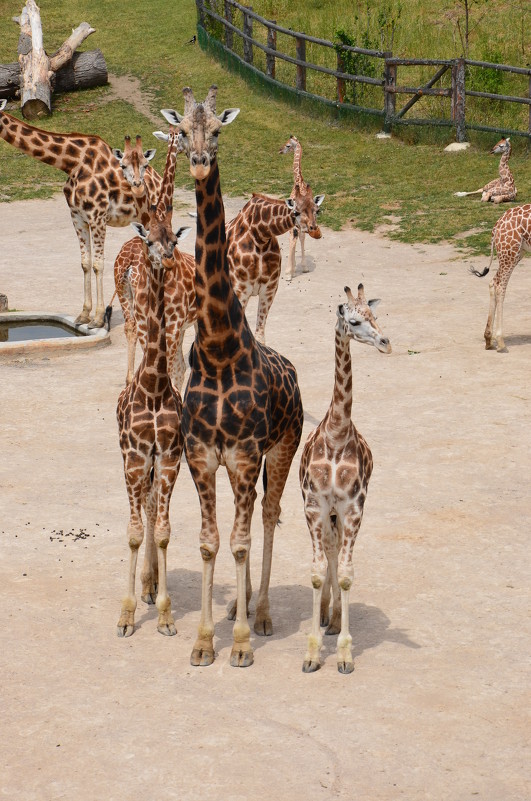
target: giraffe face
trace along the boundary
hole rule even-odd
[[[112,150],[113,154],[118,160],[122,169],[124,177],[131,187],[132,193],[137,197],[142,195],[144,191],[144,174],[149,163],[154,157],[156,153],[156,149],[149,149],[143,152],[142,147],[142,141],[140,136],[136,136],[136,143],[134,148],[131,147],[131,141],[129,136],[125,136],[124,152],[116,148]]]
[[[366,301],[362,283],[358,287],[358,297],[354,298],[349,287],[344,287],[347,295],[347,303],[339,305],[337,311],[338,322],[337,327],[338,333],[362,343],[374,346],[381,352],[389,354],[392,349],[388,338],[384,337],[374,317],[373,311],[380,301],[376,299]]]
[[[491,154],[502,154],[510,151],[511,148],[510,139],[508,136],[507,138],[503,137],[490,151]]]
[[[295,136],[291,135],[289,139],[283,147],[279,150],[279,154],[286,154],[290,152],[294,152],[296,148],[299,143],[298,139]]]
[[[218,137],[222,128],[232,122],[239,113],[239,108],[225,109],[220,115],[216,115],[216,100],[217,86],[211,86],[207,97],[203,103],[196,103],[191,89],[185,88],[183,92],[185,99],[185,111],[184,116],[171,109],[160,110],[166,120],[176,127],[179,132],[178,143],[190,161],[190,171],[195,180],[203,180],[209,175],[211,164],[216,158],[218,147]]]
[[[317,223],[317,216],[320,211],[320,207],[324,199],[325,195],[318,195],[314,199],[311,187],[307,184],[307,191],[303,193],[297,184],[294,191],[290,206],[296,215],[297,221],[297,226],[301,232],[308,233],[312,238],[319,239],[323,236]]]
[[[154,268],[159,269],[167,269],[173,267],[173,254],[178,242],[185,238],[190,232],[192,228],[186,227],[179,228],[177,232],[173,233],[170,227],[169,222],[171,218],[171,208],[169,214],[164,220],[158,220],[153,212],[150,217],[150,227],[147,231],[142,224],[135,222],[130,224],[143,242],[147,249],[150,260]]]

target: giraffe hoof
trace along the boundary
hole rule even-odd
[[[327,627],[329,624],[330,620],[329,613],[327,612],[325,613],[321,613],[320,622],[320,626],[323,627]]]
[[[211,665],[214,661],[214,650],[206,649],[196,649],[194,648],[191,655],[190,662],[192,666],[206,666]]]
[[[177,634],[176,626],[172,623],[166,623],[157,626],[157,631],[165,636],[173,636]]]
[[[103,328],[104,326],[103,319],[97,318],[92,319],[88,324],[88,328],[90,329],[94,329]]]
[[[498,353],[508,353],[508,350],[506,346],[505,346],[501,348],[498,347],[497,350]]]
[[[117,625],[117,636],[122,638],[124,637],[128,637],[132,635],[134,631],[134,625]]]
[[[74,324],[77,326],[78,325],[82,325],[86,324],[90,322],[90,316],[88,313],[82,312],[75,320]]]
[[[156,591],[154,592],[146,593],[141,596],[142,601],[147,604],[151,605],[155,604],[156,600]]]
[[[335,635],[339,634],[340,630],[340,624],[337,624],[332,620],[325,630],[325,635]]]
[[[315,672],[319,670],[321,666],[320,662],[315,660],[306,660],[303,662],[302,671],[305,673],[310,673]]]
[[[354,670],[354,661],[338,661],[338,672],[345,674],[351,674]]]
[[[273,628],[271,619],[268,615],[267,617],[259,618],[256,619],[253,627],[256,634],[260,636],[271,636],[273,633]]]
[[[232,651],[230,659],[230,664],[234,667],[247,667],[252,665],[254,661],[254,657],[252,649],[246,650],[239,650],[237,649]]]

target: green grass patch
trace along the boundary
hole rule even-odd
[[[487,154],[497,136],[474,134],[471,148],[463,154],[443,153],[443,147],[453,140],[452,130],[438,130],[430,143],[425,129],[411,128],[398,138],[377,140],[378,122],[362,130],[354,118],[333,119],[313,106],[280,100],[266,89],[254,87],[194,45],[184,44],[196,31],[196,12],[193,0],[171,3],[166,0],[134,1],[125,14],[104,0],[94,0],[90,5],[72,0],[40,0],[45,47],[51,53],[83,19],[97,30],[83,45],[83,49],[101,48],[110,73],[135,76],[148,96],[151,113],[157,115],[160,108],[173,107],[183,111],[182,87],[191,85],[198,100],[204,97],[211,83],[219,84],[218,109],[239,106],[242,114],[220,137],[220,162],[223,191],[227,194],[249,196],[254,191],[289,197],[292,186],[292,158],[277,153],[292,132],[303,142],[303,175],[317,193],[326,193],[321,222],[336,230],[351,224],[371,232],[380,226],[393,226],[387,235],[404,242],[438,242],[469,234],[454,241],[464,251],[488,254],[491,228],[505,209],[470,198],[453,198],[453,191],[475,189],[497,176],[498,159]],[[158,147],[154,166],[162,172],[166,149],[152,137],[152,130],[167,127],[161,115],[157,126],[125,99],[108,102],[112,92],[108,86],[92,90],[54,97],[54,116],[40,122],[40,127],[57,131],[77,131],[100,134],[111,146],[123,147],[124,134],[141,134],[145,147]],[[0,139],[0,197],[3,201],[50,196],[64,185],[64,174],[24,155]],[[21,0],[3,0],[0,21],[0,63],[15,62],[19,29],[10,19],[21,12]],[[531,183],[526,146],[516,140],[511,163],[522,203],[531,196]],[[278,3],[273,16],[280,24],[296,26],[288,13],[294,4],[302,14],[302,4]],[[192,189],[194,185],[183,159],[178,162],[176,185]],[[431,56],[439,45],[439,31],[429,25],[422,28],[425,42],[431,30],[432,44]],[[310,11],[325,11],[333,5],[309,3]],[[20,117],[18,106],[10,104],[9,111]]]

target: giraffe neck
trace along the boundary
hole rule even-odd
[[[304,184],[304,180],[302,174],[301,168],[302,148],[300,142],[298,142],[295,148],[293,165],[294,183],[296,186],[298,183],[302,191]]]
[[[46,131],[30,125],[4,112],[0,112],[0,137],[25,153],[47,164],[70,174],[82,164],[90,166],[96,162],[101,153],[109,159],[113,156],[108,145],[98,136],[73,133],[60,134]]]
[[[349,338],[336,331],[335,336],[335,379],[332,400],[324,422],[324,426],[329,437],[335,442],[341,443],[347,438],[351,425],[352,391],[352,367]]]
[[[144,173],[144,183],[147,194],[148,201],[148,205],[152,205],[156,203],[160,195],[162,183],[162,177],[148,164]]]
[[[150,259],[146,253],[146,262],[148,266],[147,341],[145,352],[137,373],[137,381],[149,395],[156,395],[166,391],[168,382],[167,348],[165,328],[165,271],[161,266],[154,268]]]
[[[152,195],[148,186],[148,191],[152,197],[158,197],[156,214],[158,219],[164,218],[168,208],[173,206],[173,197],[175,176],[177,155],[176,148],[176,141],[174,136],[170,134],[165,169],[160,184],[157,195]]]
[[[503,153],[500,160],[499,169],[499,175],[502,180],[510,180],[512,177],[512,175],[508,164],[511,153],[511,149],[510,146],[507,152]]]
[[[296,223],[294,215],[287,205],[285,201],[257,195],[252,200],[249,205],[249,217],[248,222],[254,238],[259,242],[266,242],[271,240],[272,236],[280,236],[292,230]]]
[[[198,331],[194,348],[204,353],[206,358],[201,361],[203,370],[209,369],[209,364],[215,372],[218,367],[234,360],[243,349],[248,350],[251,346],[253,338],[240,303],[232,287],[226,254],[227,248],[225,229],[225,215],[220,186],[218,165],[216,159],[212,162],[208,177],[203,180],[196,180],[197,228],[195,253],[196,261],[195,281]]]

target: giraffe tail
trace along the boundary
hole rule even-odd
[[[494,254],[494,235],[491,241],[491,249],[490,260],[488,266],[482,271],[475,270],[473,267],[469,267],[469,272],[474,275],[481,278],[488,274],[491,266]]]
[[[110,332],[111,316],[112,318],[113,309],[112,305],[117,293],[115,289],[115,291],[108,306],[107,306],[105,310],[103,322],[104,322],[104,327]]]

